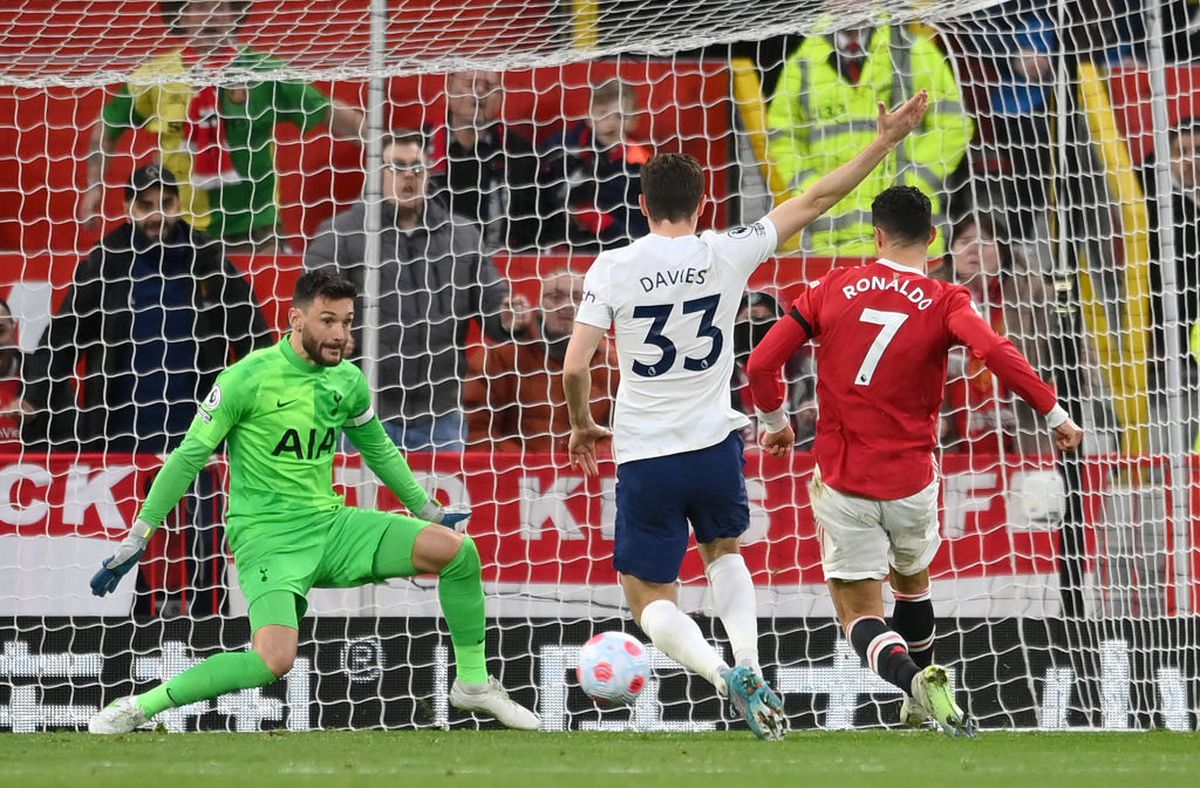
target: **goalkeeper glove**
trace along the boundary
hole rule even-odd
[[[102,597],[115,590],[121,579],[128,571],[137,565],[155,528],[139,519],[134,522],[127,536],[118,546],[114,554],[102,562],[102,568],[91,577],[90,586],[94,595]]]
[[[471,514],[470,507],[463,505],[453,505],[444,507],[435,500],[431,498],[427,504],[415,515],[419,518],[431,523],[440,524],[457,531],[465,530],[466,525],[461,525]]]

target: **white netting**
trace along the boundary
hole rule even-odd
[[[564,1],[550,0],[405,0],[373,4],[370,0],[265,1],[227,3],[231,17],[243,16],[244,42],[268,51],[285,61],[266,73],[272,78],[349,79],[381,74],[432,73],[467,67],[507,69],[563,63],[627,53],[668,55],[713,44],[760,39],[764,36],[821,32],[850,25],[935,19],[997,5],[997,0],[878,2],[829,0],[796,3],[782,0],[749,4],[726,0],[709,0],[684,4],[663,0]],[[0,84],[27,86],[89,86],[122,81],[135,75],[149,52],[169,49],[178,42],[170,33],[181,25],[176,9],[187,3],[129,2],[86,0],[57,3],[21,0],[0,12]],[[372,14],[382,8],[385,36],[379,55],[373,57]],[[228,72],[223,79],[235,80],[243,75]]]
[[[1038,419],[965,354],[954,354],[941,429],[943,548],[933,566],[939,660],[952,666],[964,700],[985,727],[1195,727],[1197,527],[1189,509],[1196,424],[1197,175],[1195,3],[1162,3],[1163,35],[1156,37],[1149,3],[1023,2],[391,2],[374,37],[369,0],[223,3],[74,2],[22,1],[0,10],[0,289],[15,319],[15,340],[0,312],[0,730],[77,727],[102,703],[174,675],[209,653],[249,642],[246,608],[223,532],[226,466],[216,457],[116,594],[98,600],[86,582],[124,531],[154,474],[223,366],[284,333],[294,281],[304,269],[335,265],[380,297],[357,334],[358,357],[375,381],[376,407],[428,490],[475,507],[469,529],[485,560],[491,665],[520,700],[538,708],[547,729],[610,727],[705,730],[728,722],[707,684],[682,677],[664,657],[634,713],[600,714],[582,699],[571,670],[577,647],[595,630],[630,626],[611,567],[615,474],[610,462],[595,483],[568,469],[560,360],[583,273],[597,252],[646,232],[637,205],[639,167],[653,152],[688,151],[705,166],[710,204],[700,223],[720,230],[753,220],[845,159],[871,135],[874,106],[928,88],[933,102],[925,126],[864,185],[754,277],[731,342],[740,361],[729,395],[751,414],[740,362],[805,282],[872,253],[864,211],[875,191],[900,180],[930,193],[950,257],[934,274],[966,283],[989,320],[1026,353],[1090,432],[1084,456],[1059,468]],[[432,579],[312,593],[297,666],[282,684],[167,713],[168,728],[395,727],[465,723],[445,702],[454,666]],[[747,455],[751,524],[744,551],[758,587],[763,663],[796,726],[894,725],[899,695],[867,671],[833,625],[807,493],[815,412],[813,361],[802,352],[787,365],[798,453],[786,461]],[[183,217],[206,237],[163,245],[131,232],[125,187],[138,169],[140,195],[159,195],[163,176],[139,169],[154,162],[174,173]],[[397,507],[353,454],[334,466],[351,504]],[[682,570],[681,602],[721,639],[695,552]],[[598,421],[610,419],[615,350],[597,356],[592,405]],[[860,23],[876,25],[873,36],[846,35]],[[381,133],[418,129],[418,140]]]

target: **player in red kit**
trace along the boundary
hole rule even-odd
[[[1057,402],[1054,390],[1039,378],[1025,358],[978,314],[965,287],[930,279],[925,275],[928,247],[936,237],[929,199],[915,188],[896,186],[883,191],[871,205],[879,260],[869,265],[834,270],[806,289],[752,352],[746,369],[768,452],[779,457],[790,449],[795,439],[783,408],[782,366],[803,343],[816,341],[818,416],[814,450],[816,469],[809,489],[814,515],[821,532],[822,564],[837,614],[851,644],[874,672],[907,693],[902,716],[911,725],[931,715],[949,735],[973,735],[975,725],[956,704],[946,669],[931,662],[935,623],[927,570],[939,547],[938,486],[935,452],[938,417],[946,379],[947,353],[955,345],[966,345],[1006,386],[1043,414],[1060,450],[1076,449],[1084,434]],[[889,577],[896,601],[891,628],[883,617],[882,581]]]

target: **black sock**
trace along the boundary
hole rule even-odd
[[[855,650],[864,660],[870,669],[882,678],[900,688],[906,695],[910,695],[912,680],[920,671],[908,652],[906,643],[900,635],[889,628],[882,618],[867,616],[852,621],[848,629],[848,637]]]
[[[905,594],[893,591],[896,600],[890,625],[906,641],[911,658],[918,667],[925,668],[933,662],[933,647],[935,636],[935,619],[929,589],[917,594]]]

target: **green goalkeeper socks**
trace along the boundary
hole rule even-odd
[[[473,540],[467,535],[458,553],[439,573],[438,593],[442,610],[450,631],[459,681],[465,684],[485,684],[488,679],[485,650],[486,617],[480,556]],[[376,578],[405,577],[417,574],[411,558],[418,532],[427,526],[410,518],[401,518],[400,522],[388,528],[380,540],[373,566],[373,572]]]
[[[237,690],[264,686],[275,681],[276,677],[259,654],[254,651],[216,654],[155,688],[134,698],[150,718],[166,709],[178,707],[209,699]]]
[[[464,684],[485,684],[488,679],[485,652],[486,614],[479,553],[471,537],[467,536],[457,555],[441,570],[438,587],[440,604],[449,628],[454,649],[458,680]]]

